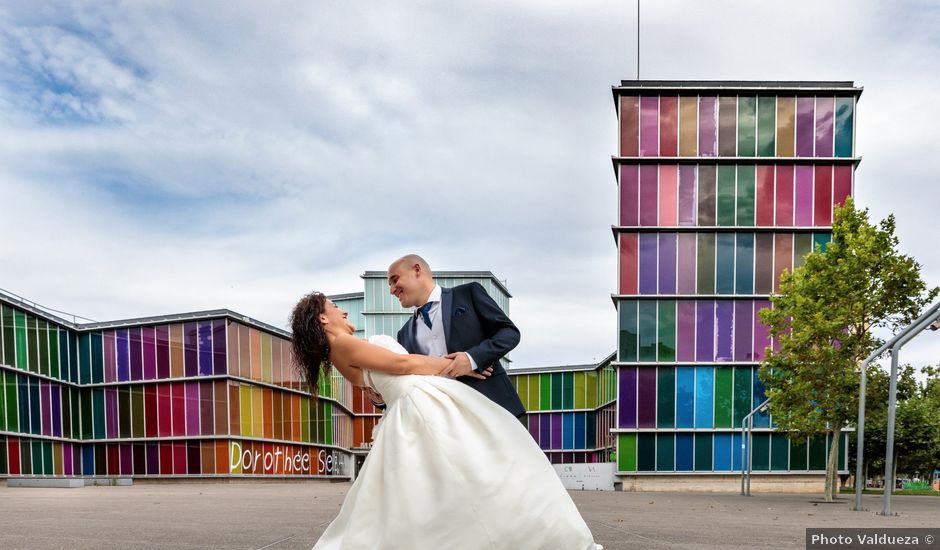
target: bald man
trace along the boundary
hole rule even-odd
[[[441,374],[455,378],[479,391],[517,417],[526,412],[500,360],[520,342],[519,330],[479,283],[474,282],[450,288],[442,288],[434,282],[432,272],[426,261],[418,255],[411,254],[398,259],[389,266],[387,274],[390,293],[406,308],[416,308],[412,316],[398,332],[397,340],[410,353],[447,357],[455,361]],[[472,371],[484,378],[468,376]]]

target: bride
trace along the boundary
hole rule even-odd
[[[519,420],[475,390],[455,380],[434,375],[450,364],[449,359],[408,354],[391,336],[375,336],[366,341],[355,338],[346,314],[323,294],[315,292],[302,297],[291,314],[293,352],[308,381],[316,381],[332,365],[355,386],[370,386],[384,397],[388,407],[376,431],[372,447],[337,516],[317,542],[315,549],[468,549],[503,549],[600,550],[553,468]]]

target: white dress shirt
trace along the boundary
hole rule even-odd
[[[415,342],[418,352],[424,355],[438,357],[442,357],[448,354],[442,319],[441,304],[441,287],[436,284],[427,301],[431,306],[428,312],[432,325],[429,329],[421,314],[415,309],[413,322],[415,329]],[[466,354],[474,371],[478,369],[472,356]]]

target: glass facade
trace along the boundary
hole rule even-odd
[[[807,253],[824,249],[831,238],[833,211],[853,193],[856,158],[854,150],[855,108],[861,90],[850,83],[625,81],[613,90],[619,118],[619,155],[613,159],[619,190],[618,224],[613,226],[618,250],[618,289],[613,296],[618,316],[616,413],[615,420],[617,470],[623,474],[666,472],[722,473],[741,468],[741,420],[766,398],[756,370],[767,349],[776,345],[757,313],[770,305],[769,295],[778,291],[782,272],[801,266]],[[824,470],[827,447],[825,437],[796,443],[774,429],[773,418],[761,413],[755,417],[754,471],[813,472]],[[841,451],[839,468],[846,469],[845,452]]]
[[[0,295],[0,476],[196,476],[267,475],[348,476],[354,433],[352,386],[335,372],[319,381],[319,396],[314,399],[290,360],[289,334],[226,311],[198,316],[167,317],[160,322],[141,320],[94,325],[74,325]]]

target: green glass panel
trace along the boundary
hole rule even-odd
[[[69,380],[75,383],[80,383],[78,360],[79,355],[78,350],[78,335],[75,333],[69,333],[68,336],[69,362]]]
[[[676,300],[664,300],[658,302],[658,361],[665,362],[675,361],[676,349]]]
[[[5,372],[5,391],[6,397],[5,401],[7,425],[7,430],[11,432],[16,432],[20,431],[19,427],[18,406],[17,377],[15,373],[11,372]]]
[[[715,294],[715,259],[716,237],[715,233],[700,233],[697,237],[697,294]]]
[[[38,320],[36,334],[37,338],[38,360],[38,373],[48,376],[51,376],[50,361],[50,356],[48,346],[48,336],[49,326],[47,322],[43,320]]]
[[[789,462],[789,441],[785,433],[773,433],[771,436],[771,470],[787,470]]]
[[[6,437],[0,435],[0,475],[7,475],[8,473],[7,444]]]
[[[656,435],[656,471],[671,471],[675,469],[674,463],[675,447],[675,436],[671,433],[661,433]]]
[[[541,397],[540,392],[540,380],[541,378],[539,374],[533,374],[527,376],[529,399],[531,410],[539,410]]]
[[[656,436],[652,433],[639,433],[637,436],[637,471],[656,471]]]
[[[586,373],[582,372],[573,373],[574,379],[574,400],[573,407],[576,409],[582,409],[587,408],[586,397]]]
[[[28,440],[20,438],[20,459],[21,475],[31,475],[32,473],[31,446]]]
[[[734,392],[733,415],[733,427],[739,428],[744,418],[752,409],[751,395],[752,387],[752,378],[751,367],[734,367]]]
[[[809,470],[825,470],[826,468],[827,457],[826,436],[824,435],[820,435],[810,439],[809,446]]]
[[[551,375],[547,373],[539,375],[540,381],[539,406],[539,410],[551,410]]]
[[[59,333],[58,327],[50,324],[48,327],[48,341],[51,371],[51,376],[57,379],[61,379],[62,377],[60,368]]]
[[[657,370],[657,427],[662,428],[671,428],[675,426],[675,367],[660,366]]]
[[[241,384],[239,388],[240,406],[240,415],[241,435],[249,436],[253,436],[252,423],[253,420],[251,412],[251,405],[252,403],[250,387],[246,384]]]
[[[759,157],[775,156],[776,104],[776,96],[759,96],[757,106],[758,114],[757,153]]]
[[[755,97],[738,97],[738,130],[737,139],[738,147],[737,156],[755,156],[756,142],[756,119],[757,101]]]
[[[593,409],[603,404],[598,399],[598,386],[601,382],[599,381],[600,377],[597,372],[592,371],[592,372],[587,373],[585,382],[586,386],[586,400],[585,407]]]
[[[733,294],[735,282],[734,280],[735,268],[735,233],[721,233],[716,236],[716,293],[721,294]]]
[[[827,248],[828,244],[831,240],[831,233],[813,233],[813,248],[815,251],[818,245],[820,252],[825,252]]]
[[[266,333],[262,333],[261,338],[262,380],[271,383],[273,382],[272,351],[272,336]]]
[[[71,376],[69,364],[69,332],[62,328],[59,332],[59,354],[60,372],[62,380],[71,381],[70,375]]]
[[[735,167],[731,165],[720,165],[717,169],[717,225],[722,226],[735,226],[735,217],[736,201],[735,199],[736,187]]]
[[[144,398],[142,386],[136,386],[131,388],[132,429],[132,434],[134,438],[144,438]]]
[[[82,398],[80,399],[81,405],[82,439],[92,439],[94,435],[93,432],[93,425],[92,400],[91,389],[81,391]]]
[[[131,437],[131,427],[132,423],[131,419],[132,413],[131,409],[130,386],[120,386],[118,389],[118,416],[119,434],[121,438],[127,438]]]
[[[81,384],[86,384],[91,383],[91,366],[90,355],[91,351],[90,336],[88,333],[79,335],[78,344],[79,380]]]
[[[7,431],[7,417],[6,394],[5,382],[6,372],[0,369],[0,431]]]
[[[94,419],[93,424],[93,428],[94,438],[99,439],[105,439],[105,413],[103,389],[96,388],[92,390],[92,397],[93,415]]]
[[[82,398],[82,391],[78,389],[71,389],[71,413],[72,433],[71,437],[75,439],[82,439],[82,404],[84,401]]]
[[[42,442],[37,440],[30,440],[32,463],[31,467],[32,469],[33,475],[43,475],[43,453]]]
[[[752,435],[753,446],[752,463],[752,470],[765,471],[770,469],[770,434],[766,432],[754,432]]]
[[[26,315],[26,322],[27,351],[28,355],[28,370],[36,373],[40,372],[39,365],[39,353],[37,341],[37,321],[34,317]]]
[[[325,432],[324,434],[325,438],[324,443],[328,445],[333,445],[332,411],[332,403],[327,402],[324,407],[325,419]]]
[[[563,385],[562,398],[562,408],[569,410],[573,407],[574,387],[573,372],[566,372],[562,374]]]
[[[12,366],[16,366],[17,342],[15,334],[14,310],[5,304],[0,307],[0,323],[2,323],[2,331],[3,347],[1,360],[5,365]]]
[[[53,454],[53,446],[51,441],[42,441],[43,457],[43,473],[46,475],[54,475]]]
[[[654,301],[638,301],[638,308],[639,361],[656,361],[657,335],[657,303]]]
[[[552,373],[552,392],[551,409],[557,410],[563,408],[563,386],[562,373]]]
[[[793,238],[794,268],[795,269],[801,266],[805,263],[805,256],[812,252],[813,250],[812,234],[806,233],[795,233]]]
[[[302,398],[300,403],[301,407],[301,417],[303,421],[301,425],[301,439],[305,442],[314,442],[311,438],[310,421],[310,399]]]
[[[618,434],[617,443],[617,467],[618,471],[629,472],[633,472],[637,470],[637,434]]]
[[[90,336],[90,347],[91,369],[93,383],[101,383],[104,381],[103,376],[104,372],[103,361],[103,350],[102,333],[92,333]]]
[[[16,354],[15,366],[23,371],[28,369],[27,358],[27,341],[26,316],[21,312],[14,310],[14,314]]]
[[[712,455],[713,435],[709,433],[696,433],[694,440],[695,449],[694,460],[694,467],[695,471],[709,471],[713,469]]]
[[[835,130],[834,153],[836,157],[851,157],[853,150],[853,138],[854,98],[835,98]]]
[[[755,166],[751,165],[737,166],[737,190],[736,194],[737,208],[737,213],[736,224],[739,226],[751,226],[755,225]]]
[[[619,305],[619,360],[622,362],[633,362],[637,361],[637,357],[638,345],[637,340],[638,336],[637,317],[637,302],[633,300],[620,300]]]
[[[717,367],[715,371],[714,422],[715,428],[728,428],[732,427],[733,368],[729,367]]]

